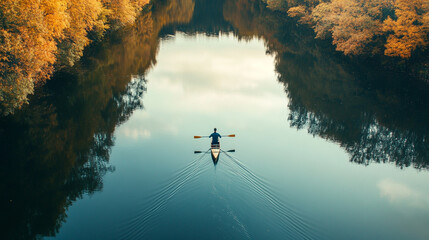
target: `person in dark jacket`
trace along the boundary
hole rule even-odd
[[[221,138],[221,136],[218,132],[217,134],[217,130],[218,129],[214,128],[214,133],[213,133],[208,137],[211,138],[212,138],[212,143],[210,144],[219,144],[219,138]]]

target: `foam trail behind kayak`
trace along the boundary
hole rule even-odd
[[[208,166],[210,162],[204,161],[199,161],[210,151],[208,150],[202,155],[174,174],[172,178],[166,181],[161,188],[145,199],[144,203],[133,217],[124,221],[119,228],[118,237],[115,239],[140,239],[144,238],[145,234],[156,225],[157,220],[156,217],[165,207],[169,200],[187,184],[200,174],[201,174],[203,170],[200,166]]]
[[[303,217],[298,211],[289,204],[283,202],[277,198],[267,181],[263,179],[253,172],[237,158],[232,156],[226,152],[222,151],[232,162],[224,161],[225,165],[229,166],[233,174],[234,174],[244,180],[254,193],[263,200],[272,213],[276,215],[277,221],[273,220],[273,224],[277,224],[283,231],[287,239],[319,239],[320,237],[313,225],[310,224],[308,220]]]

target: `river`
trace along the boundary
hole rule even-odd
[[[151,10],[143,12],[134,26],[119,30],[104,41],[87,48],[83,59],[72,68],[59,71],[45,86],[38,88],[30,103],[14,114],[0,119],[0,142],[2,154],[0,176],[2,233],[8,239],[321,239],[429,239],[429,203],[429,142],[429,87],[387,63],[381,64],[374,60],[351,59],[336,52],[328,43],[315,39],[311,30],[297,24],[283,14],[269,9],[260,1],[247,1],[239,6],[236,1],[170,0],[154,4]],[[213,162],[209,152],[210,139],[193,137],[210,135],[215,127],[223,135],[218,163]]]

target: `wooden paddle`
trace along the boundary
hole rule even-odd
[[[194,136],[194,139],[201,138],[208,138],[210,136]]]
[[[229,134],[231,135],[223,135],[220,137],[234,137],[237,135],[233,134]],[[194,139],[201,138],[207,138],[210,136],[194,136]]]
[[[230,134],[232,135],[222,135],[222,137],[235,137],[235,134]]]

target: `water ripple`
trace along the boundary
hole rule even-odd
[[[207,162],[203,161],[200,161],[209,150],[201,156],[197,158],[182,169],[174,174],[172,178],[165,182],[165,184],[157,191],[147,198],[144,203],[133,217],[124,222],[119,228],[119,237],[116,239],[140,239],[151,229],[156,226],[157,221],[156,216],[163,210],[170,199],[186,184],[193,179],[194,179],[204,171],[204,167],[208,166]]]
[[[239,217],[243,212],[231,206],[229,197],[233,197],[240,202],[249,202],[242,196],[237,196],[234,192],[230,192],[231,187],[239,187],[251,194],[251,197],[255,197],[259,199],[257,204],[250,202],[252,208],[257,209],[263,214],[263,218],[270,226],[280,230],[284,239],[321,239],[320,233],[316,231],[314,226],[295,208],[288,204],[278,199],[274,191],[267,180],[259,176],[253,172],[244,164],[240,160],[224,151],[222,151],[228,161],[222,161],[222,174],[227,174],[232,181],[237,184],[229,185],[224,181],[228,179],[217,181],[216,175],[213,184],[213,195],[221,200],[223,206],[226,207],[225,211],[227,218],[231,219],[235,224],[242,237],[246,239],[252,239],[252,228],[246,225],[248,219]],[[156,191],[145,199],[144,202],[137,208],[139,209],[133,217],[124,221],[119,228],[118,237],[114,239],[143,239],[147,235],[148,231],[156,227],[159,222],[159,215],[166,208],[166,204],[181,190],[191,182],[199,180],[199,176],[208,169],[210,169],[211,161],[201,161],[205,155],[206,157],[209,150],[178,171]],[[219,192],[215,186],[220,184],[226,184],[227,192],[223,191]],[[199,185],[194,183],[194,187]]]
[[[278,222],[272,222],[279,226],[288,237],[295,239],[318,239],[320,238],[314,226],[310,224],[308,220],[303,217],[298,211],[291,206],[284,203],[277,198],[273,193],[274,192],[266,180],[258,176],[249,169],[241,162],[237,158],[232,156],[226,152],[222,151],[231,161],[223,161],[224,164],[229,167],[228,171],[244,180],[254,193],[265,201],[272,212],[276,215]]]

